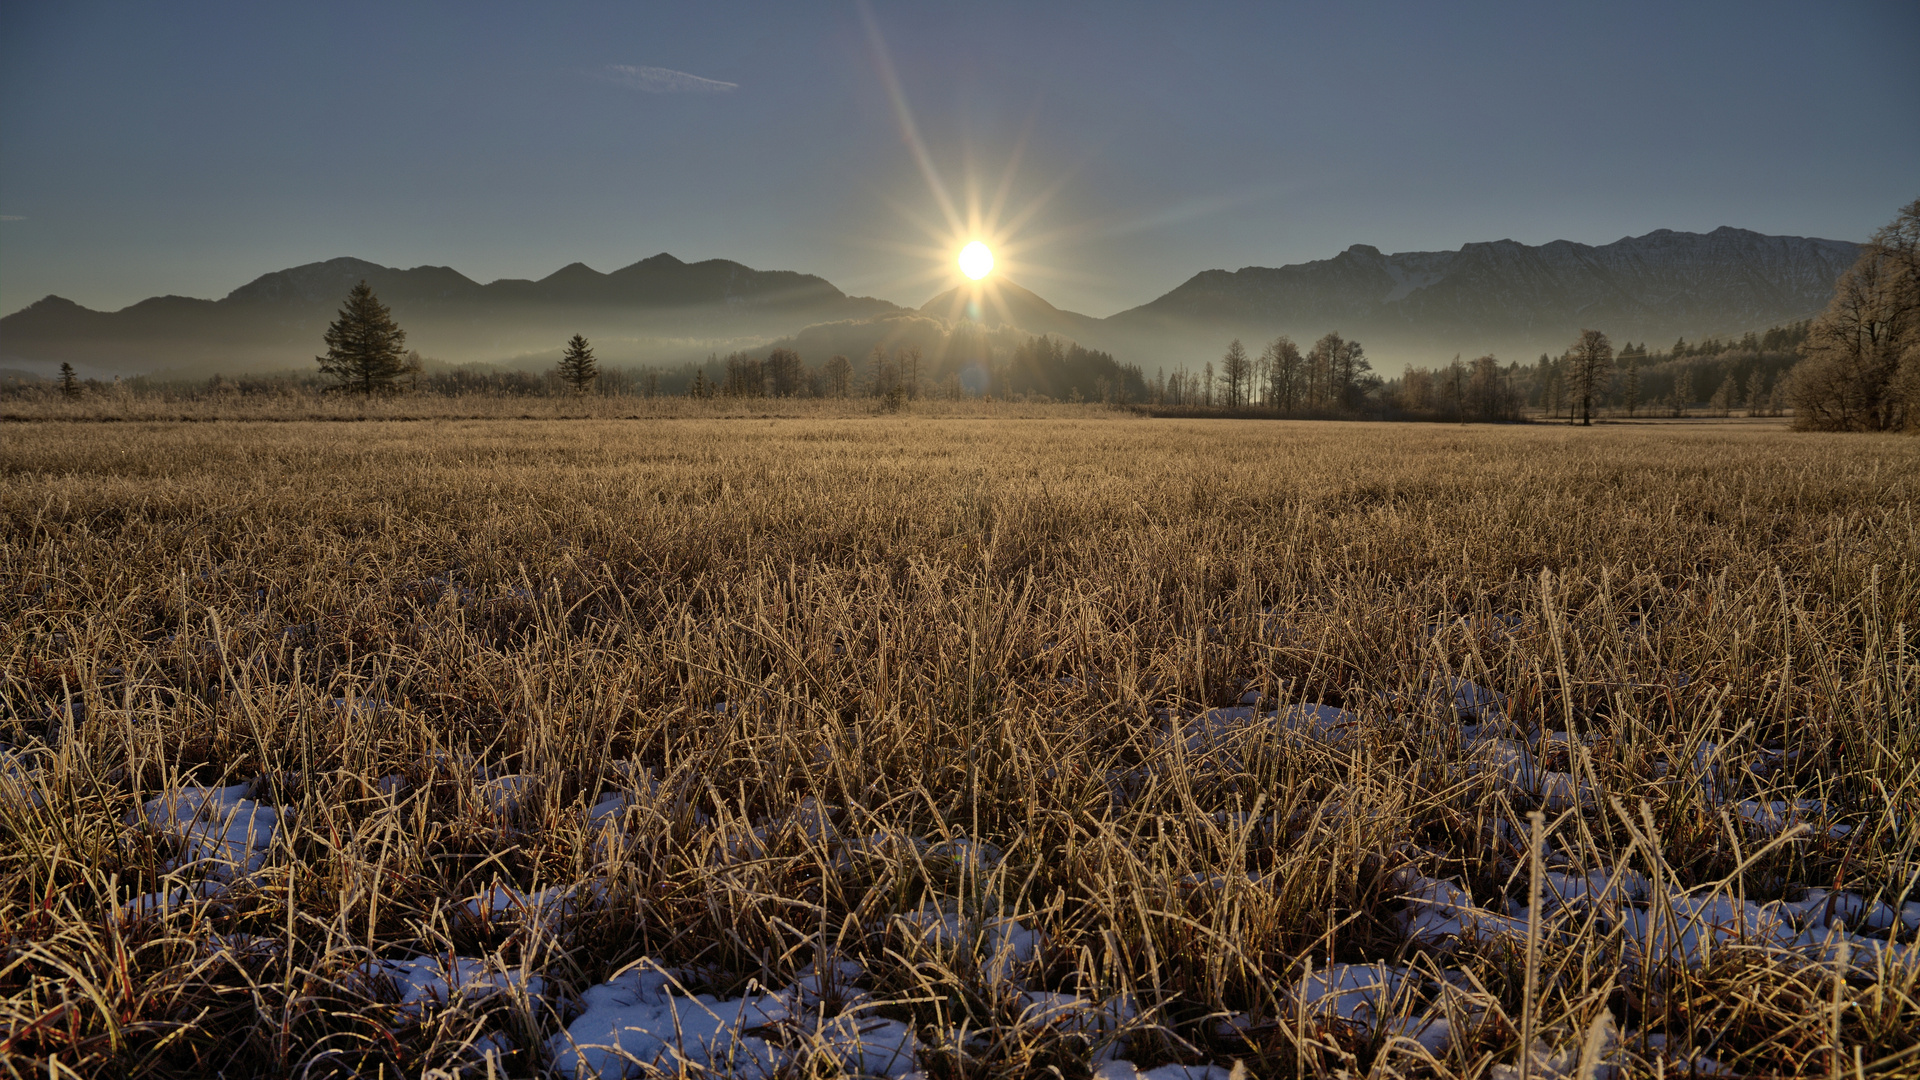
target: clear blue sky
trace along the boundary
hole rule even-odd
[[[266,271],[346,254],[391,265],[448,264],[477,279],[540,277],[575,259],[607,271],[660,251],[820,273],[847,290],[917,305],[944,285],[942,210],[904,133],[881,56],[887,56],[934,173],[963,207],[971,184],[986,204],[1003,184],[1014,277],[1061,305],[1101,316],[1152,299],[1200,269],[1323,259],[1358,241],[1395,252],[1492,239],[1602,243],[1662,227],[1705,231],[1720,225],[1859,240],[1920,192],[1920,3],[1896,2],[1511,4],[872,3],[871,23],[854,1],[797,4],[96,4],[26,0],[0,8],[0,306],[11,312],[49,292],[108,309],[162,292],[215,297]]]

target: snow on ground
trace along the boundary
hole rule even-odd
[[[1231,1069],[1216,1065],[1197,1065],[1191,1066],[1171,1064],[1143,1071],[1136,1068],[1132,1063],[1125,1060],[1116,1059],[1103,1064],[1093,1072],[1093,1080],[1235,1080],[1235,1074]]]
[[[496,883],[463,904],[463,908],[469,917],[485,926],[511,919],[526,925],[536,925],[556,933],[567,917],[574,913],[579,906],[578,895],[582,890],[572,887],[554,887],[530,893],[509,885]],[[596,881],[589,886],[590,899],[596,898],[603,887]]]
[[[1414,942],[1444,951],[1460,943],[1525,938],[1527,931],[1525,919],[1502,915],[1476,905],[1466,891],[1449,881],[1437,880],[1414,874],[1406,874],[1402,883],[1409,904],[1399,915],[1402,931]]]
[[[1731,810],[1736,817],[1769,838],[1780,835],[1790,828],[1805,823],[1810,824],[1826,815],[1826,805],[1818,800],[1801,799],[1772,801],[1749,799],[1733,804]],[[1836,823],[1823,830],[1830,838],[1842,839],[1851,832],[1851,826]]]
[[[503,970],[481,958],[432,956],[413,959],[375,961],[367,966],[366,978],[389,981],[398,995],[403,1012],[417,1012],[430,1003],[444,1004],[458,997],[475,998],[492,994],[523,991],[530,997],[543,997],[546,993],[546,979],[517,970]]]
[[[35,775],[39,771],[28,756],[5,744],[0,744],[0,803],[25,807],[37,807],[42,805],[44,797]]]
[[[1034,961],[1040,935],[1016,920],[1008,917],[972,918],[928,904],[913,912],[895,916],[895,921],[905,925],[911,934],[926,944],[937,948],[966,950],[976,959],[982,976],[991,984],[1010,981],[1016,971]]]
[[[1112,1034],[1138,1018],[1139,1010],[1130,996],[1121,995],[1102,1001],[1071,994],[1043,991],[1024,991],[1017,998],[1021,1026],[1033,1029],[1049,1028],[1088,1035]]]
[[[1521,945],[1537,917],[1546,936],[1589,918],[1618,943],[1623,977],[1669,964],[1697,968],[1730,949],[1751,948],[1872,978],[1920,964],[1920,947],[1888,939],[1920,931],[1920,902],[1815,888],[1798,901],[1761,903],[1723,894],[1676,892],[1632,869],[1575,865],[1552,847],[1534,909],[1516,901],[1481,907],[1461,885],[1404,870],[1398,883],[1405,905],[1394,917],[1409,940],[1440,955],[1481,944]],[[733,999],[689,993],[670,973],[643,962],[584,992],[577,1015],[546,1048],[562,1075],[619,1077],[699,1069],[750,1077],[821,1070],[904,1078],[922,1067],[923,1046],[907,1023],[876,1015],[858,963],[824,960],[775,992],[755,985]],[[872,926],[974,963],[983,980],[1012,1002],[1023,1029],[1077,1033],[1095,1042],[1096,1080],[1228,1080],[1232,1072],[1218,1064],[1139,1069],[1119,1056],[1141,1011],[1131,998],[1094,999],[1026,986],[1042,945],[1039,933],[1010,916],[982,914],[950,901],[929,901]],[[257,784],[186,786],[151,799],[127,818],[179,839],[183,851],[174,868],[202,871],[206,880],[149,893],[121,905],[123,919],[154,917],[220,895],[228,882],[260,870],[283,823],[280,810],[249,797]],[[1291,986],[1291,1003],[1302,1015],[1438,1055],[1448,1050],[1460,989],[1377,961],[1308,969]],[[1591,780],[1541,766],[1582,752],[1582,739],[1559,732],[1527,733],[1505,721],[1506,696],[1463,679],[1435,676],[1429,693],[1450,705],[1459,721],[1459,770],[1558,810],[1602,804]],[[848,838],[841,809],[809,797],[784,814],[713,839],[711,857],[724,861],[759,858],[781,837],[826,847],[843,868],[862,856],[917,859],[978,877],[994,873],[1007,856],[995,846],[962,836],[920,837],[889,831]],[[1361,725],[1358,714],[1310,702],[1274,708],[1259,689],[1249,689],[1235,706],[1167,718],[1162,745],[1229,767],[1251,746],[1270,739],[1297,745],[1339,745]],[[1828,822],[1828,805],[1813,799],[1737,798],[1732,784],[1767,776],[1781,755],[1735,770],[1715,743],[1703,743],[1662,765],[1661,774],[1767,839],[1798,829],[1844,838],[1851,826]],[[460,997],[549,993],[541,974],[501,969],[480,958],[429,956],[371,962],[365,974],[389,982],[404,1013]],[[498,882],[460,904],[467,916],[483,924],[504,920],[554,931],[604,893],[604,885],[523,890]],[[604,844],[627,834],[662,794],[650,771],[637,770],[586,809]],[[1592,1033],[1597,1077],[1629,1067],[1626,1045],[1709,1076],[1718,1063],[1609,1027]],[[480,804],[503,817],[526,809],[539,789],[531,775],[493,776],[477,762],[438,762],[477,781]],[[27,761],[0,746],[0,801],[38,798]],[[1212,819],[1223,829],[1261,831],[1273,838],[1298,835],[1297,820],[1224,811]],[[1536,1076],[1572,1076],[1583,1048],[1541,1044],[1532,1050]],[[240,963],[271,956],[278,943],[237,935],[208,953]],[[1150,762],[1107,779],[1118,801],[1165,766]],[[1181,880],[1184,887],[1226,889],[1257,875],[1198,873]],[[1241,1013],[1216,1022],[1216,1034],[1251,1033],[1255,1021]],[[1504,819],[1493,824],[1508,845],[1523,851],[1526,837]],[[408,782],[396,773],[374,786],[389,798],[405,792]],[[695,828],[711,828],[712,818],[695,811]],[[1344,810],[1334,802],[1319,811],[1336,819]]]
[[[194,901],[212,899],[221,895],[226,890],[219,882],[203,881],[192,887],[177,887],[140,895],[122,904],[118,913],[121,919],[131,921],[161,916],[186,907]]]
[[[695,1066],[744,1077],[770,1077],[787,1065],[819,1060],[841,1071],[871,1076],[902,1077],[916,1070],[920,1043],[904,1022],[851,1012],[822,1016],[823,990],[853,974],[839,965],[828,975],[812,970],[783,991],[746,994],[726,1001],[707,994],[687,995],[670,974],[644,962],[585,992],[581,1012],[548,1046],[559,1072],[571,1078],[596,1077],[611,1080],[642,1075],[652,1070],[674,1073]]]
[[[126,818],[129,826],[143,821],[183,841],[183,853],[175,868],[204,870],[208,877],[225,882],[258,871],[265,863],[268,850],[281,827],[281,811],[248,798],[254,785],[242,783],[219,788],[186,785],[150,800]]]
[[[513,774],[498,777],[485,781],[480,790],[480,799],[490,811],[503,817],[514,815],[530,802],[534,789],[534,778],[523,775]]]
[[[1302,703],[1281,710],[1263,711],[1256,705],[1238,705],[1208,710],[1183,721],[1172,720],[1166,742],[1180,742],[1189,755],[1206,756],[1226,765],[1238,765],[1235,756],[1251,741],[1272,736],[1326,743],[1339,743],[1359,727],[1360,718],[1355,714],[1327,705]]]

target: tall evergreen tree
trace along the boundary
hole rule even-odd
[[[576,394],[583,394],[595,381],[599,373],[595,356],[591,347],[583,335],[577,333],[569,339],[558,365],[557,372],[560,379],[570,385]]]
[[[59,382],[63,395],[69,398],[76,398],[80,396],[80,390],[75,370],[69,362],[63,361],[60,366],[59,373]]]
[[[405,366],[404,346],[406,334],[392,319],[389,309],[380,303],[364,279],[350,293],[336,320],[328,327],[323,339],[328,348],[327,354],[316,358],[322,373],[336,379],[337,389],[355,391],[370,395],[377,390],[388,390]]]

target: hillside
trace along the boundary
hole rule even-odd
[[[715,348],[755,343],[812,323],[870,317],[902,310],[884,301],[848,296],[820,277],[793,272],[756,270],[721,258],[688,264],[664,253],[605,274],[575,262],[539,280],[507,279],[481,284],[448,267],[393,268],[345,257],[264,274],[216,301],[173,296],[153,298],[114,312],[94,311],[53,295],[0,320],[0,357],[16,366],[71,360],[107,370],[134,372],[159,368],[244,370],[311,363],[323,331],[351,286],[365,279],[423,351],[446,360],[497,360],[551,351],[570,333],[587,332],[609,362],[691,359]]]
[[[1662,230],[1596,247],[1561,240],[1534,247],[1509,240],[1468,244],[1456,251],[1384,253],[1358,244],[1332,258],[1293,265],[1205,271],[1148,303],[1103,319],[1063,310],[1004,277],[943,292],[917,309],[846,294],[821,277],[716,259],[688,263],[663,253],[606,274],[574,262],[539,280],[505,279],[481,284],[448,267],[391,268],[347,257],[264,274],[217,301],[164,295],[112,312],[93,311],[53,295],[0,320],[0,368],[43,369],[67,359],[104,372],[256,370],[310,365],[324,329],[352,284],[366,279],[425,354],[447,361],[546,362],[569,334],[586,333],[609,364],[679,364],[782,340],[800,345],[809,364],[825,360],[806,346],[861,356],[874,344],[921,342],[968,320],[1007,335],[1048,334],[1111,353],[1119,362],[1171,369],[1215,359],[1232,336],[1257,345],[1282,332],[1306,343],[1331,330],[1362,341],[1381,370],[1491,352],[1515,360],[1560,351],[1582,327],[1603,328],[1618,341],[1664,342],[1728,335],[1809,318],[1826,304],[1835,280],[1857,255],[1854,243],[1721,228],[1706,234]]]
[[[1284,332],[1305,340],[1333,330],[1364,341],[1376,356],[1429,357],[1497,351],[1516,359],[1543,351],[1558,352],[1583,326],[1605,329],[1616,338],[1654,341],[1725,335],[1806,319],[1824,307],[1837,277],[1856,257],[1858,245],[1843,241],[1768,235],[1725,227],[1706,234],[1661,230],[1597,247],[1560,240],[1534,247],[1509,240],[1467,244],[1457,251],[1384,253],[1368,245],[1355,245],[1331,259],[1285,266],[1204,271],[1154,301],[1101,321],[1109,340],[1129,338],[1180,354],[1196,349],[1209,356],[1228,335],[1257,339]]]

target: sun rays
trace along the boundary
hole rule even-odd
[[[900,134],[922,176],[937,217],[893,197],[884,200],[921,234],[919,240],[882,242],[879,246],[924,259],[924,269],[909,275],[900,284],[933,288],[952,301],[933,313],[955,320],[965,318],[983,322],[1010,322],[1007,294],[1020,288],[1011,281],[1016,275],[1055,281],[1072,279],[1077,275],[1036,261],[1036,250],[1076,230],[1031,231],[1029,225],[1065,187],[1075,169],[1055,178],[1016,209],[1013,205],[1015,182],[1032,129],[1031,120],[1015,142],[997,181],[989,185],[969,147],[964,152],[958,196],[927,147],[902,88],[880,29],[869,7],[863,2],[860,8],[877,74],[889,99]]]

